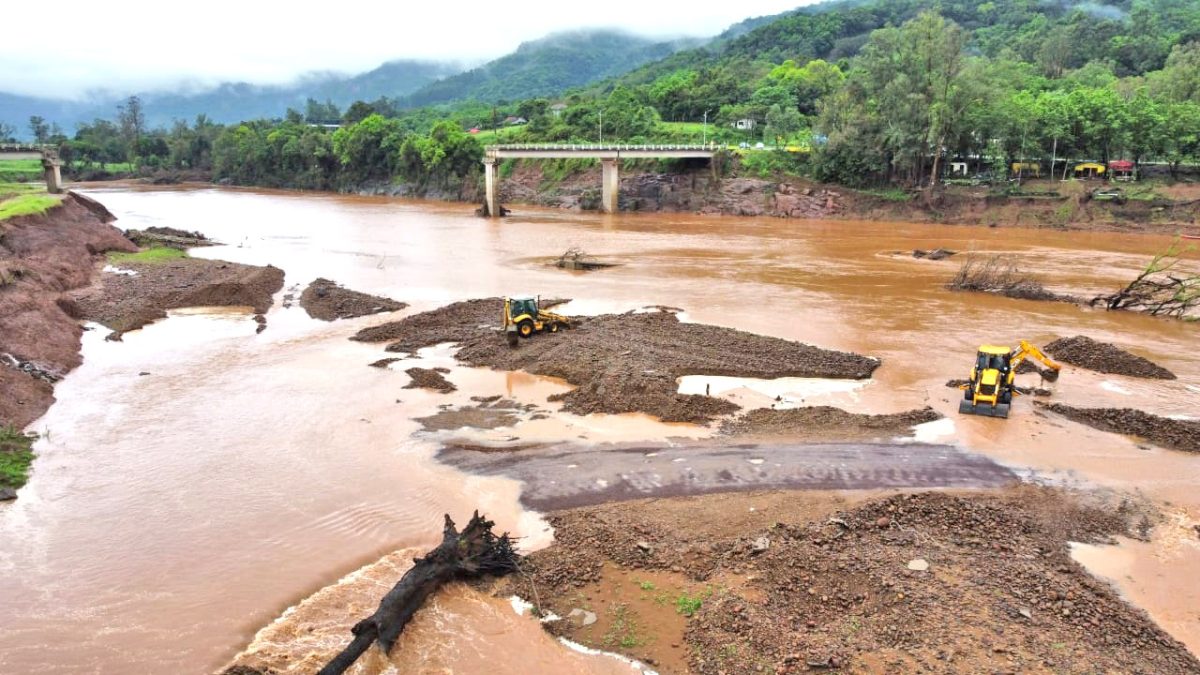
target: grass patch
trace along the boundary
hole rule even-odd
[[[619,647],[625,649],[631,649],[646,644],[646,637],[639,635],[639,627],[629,611],[628,605],[618,604],[611,607],[613,617],[612,624],[601,640],[604,646],[608,648]]]
[[[61,203],[63,197],[44,194],[25,194],[10,198],[0,203],[0,221],[15,217],[44,214],[45,212]]]
[[[675,603],[677,613],[681,614],[686,617],[690,617],[700,610],[703,604],[703,598],[700,596],[692,596],[685,592],[676,598]]]
[[[27,480],[29,467],[34,457],[32,450],[32,444],[37,438],[36,434],[27,435],[12,427],[0,426],[0,487],[19,488],[25,484]]]
[[[108,261],[113,264],[124,263],[160,263],[187,257],[187,253],[182,250],[166,247],[152,247],[135,253],[113,252],[108,253]]]
[[[34,159],[0,160],[0,182],[16,182],[39,181],[44,178],[44,171],[40,160]]]
[[[912,200],[912,193],[906,190],[898,188],[885,188],[883,189],[863,189],[859,190],[860,193],[870,195],[891,202],[907,202]]]

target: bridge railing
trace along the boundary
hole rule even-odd
[[[5,143],[0,145],[0,152],[41,152],[49,150],[55,150],[56,146],[49,144],[37,144],[15,143]]]
[[[485,146],[485,151],[501,151],[505,150],[524,151],[575,151],[586,152],[609,151],[714,151],[721,147],[714,143],[707,144],[642,144],[638,145],[630,144],[502,144]]]

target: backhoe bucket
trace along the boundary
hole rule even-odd
[[[994,406],[987,404],[974,404],[972,401],[964,400],[960,402],[959,413],[1002,418],[1008,418],[1011,404],[1001,403]]]
[[[1060,372],[1056,370],[1050,369],[1046,369],[1042,371],[1041,375],[1044,380],[1048,382],[1056,382],[1059,378]]]

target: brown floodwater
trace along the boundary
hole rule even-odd
[[[255,648],[281,648],[272,638],[299,635],[298,609],[275,620],[308,596],[307,614],[349,626],[387,584],[367,585],[354,605],[336,591],[385,563],[376,561],[397,550],[420,550],[436,541],[443,512],[463,523],[477,507],[534,548],[553,538],[540,516],[519,505],[520,483],[500,475],[474,476],[433,460],[440,443],[412,420],[477,395],[501,394],[551,410],[553,416],[489,433],[550,442],[663,442],[706,433],[637,416],[581,417],[561,414],[545,398],[565,387],[556,380],[457,367],[445,348],[420,353],[421,365],[448,365],[460,391],[448,396],[403,388],[402,368],[368,369],[383,347],[347,341],[359,328],[388,320],[379,316],[327,324],[276,303],[263,334],[244,311],[179,312],[116,343],[103,341],[103,328],[85,333],[84,364],[58,385],[56,406],[30,428],[44,433],[30,482],[17,501],[0,507],[0,672],[208,672],[225,664],[267,626]],[[892,412],[928,404],[951,417],[924,440],[977,451],[1025,476],[1139,493],[1168,506],[1171,523],[1200,522],[1200,457],[1159,449],[1036,412],[1028,399],[1019,399],[1009,420],[957,416],[957,393],[942,384],[966,376],[977,345],[1083,334],[1122,345],[1175,371],[1179,381],[1143,381],[1068,368],[1053,387],[1055,400],[1077,405],[1130,406],[1165,415],[1200,416],[1200,359],[1196,327],[1148,317],[944,290],[959,263],[916,260],[893,252],[935,248],[1014,254],[1051,288],[1079,293],[1115,288],[1170,242],[1167,237],[850,221],[822,222],[665,214],[588,214],[521,208],[504,221],[475,219],[470,205],[254,190],[122,187],[90,189],[128,228],[164,225],[203,232],[227,245],[197,250],[194,255],[284,268],[287,288],[302,287],[317,276],[408,302],[416,312],[464,298],[523,293],[575,298],[568,311],[595,312],[658,305],[680,307],[687,318],[881,357],[874,380],[837,398],[837,404],[855,411]],[[391,660],[419,671],[476,673],[481,652],[494,672],[520,672],[534,654],[540,669],[609,672],[613,664],[542,641],[534,623],[486,623],[508,606],[459,588],[418,620]],[[1200,567],[1200,541],[1180,525],[1150,542],[1077,553],[1196,652],[1200,650],[1194,571]],[[546,262],[572,246],[621,265],[591,274],[557,271]],[[306,642],[294,640],[296,659],[303,659]]]

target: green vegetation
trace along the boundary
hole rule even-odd
[[[186,251],[167,247],[152,247],[135,253],[117,252],[108,252],[107,257],[109,262],[114,264],[131,263],[161,263],[188,257]]]
[[[646,640],[644,636],[639,635],[639,627],[631,615],[628,606],[624,604],[615,604],[609,608],[612,615],[612,622],[609,628],[601,639],[602,644],[609,648],[617,647],[629,649],[645,644]]]
[[[1127,159],[1144,166],[1153,161],[1174,176],[1200,157],[1200,6],[1190,0],[1106,0],[1088,3],[1044,3],[1025,0],[843,0],[805,7],[770,19],[747,21],[708,46],[683,50],[604,32],[553,38],[523,47],[506,60],[426,86],[406,99],[355,102],[344,113],[330,101],[309,100],[304,111],[291,110],[281,119],[248,121],[222,128],[204,117],[163,130],[148,130],[136,96],[119,107],[115,121],[95,120],[68,138],[43,124],[38,127],[73,171],[129,164],[133,170],[200,169],[237,184],[318,189],[349,188],[376,181],[450,190],[479,181],[483,145],[495,142],[712,142],[740,149],[740,172],[757,176],[797,175],[853,187],[885,189],[879,196],[901,198],[897,190],[937,186],[950,162],[967,163],[969,184],[1004,180],[1013,161],[1031,162],[1058,177],[1077,161]],[[545,163],[551,183],[592,165]],[[579,54],[619,55],[613,62],[588,60]],[[598,75],[611,79],[569,90]],[[528,121],[497,128],[509,117]]]
[[[21,487],[26,483],[29,467],[34,457],[32,450],[32,444],[37,438],[36,434],[27,435],[12,427],[0,426],[0,488],[6,487],[15,489]]]
[[[637,584],[640,589],[646,591],[650,591],[655,590],[655,586],[652,582],[646,581],[638,581]]]
[[[4,159],[0,155],[0,183],[39,181],[43,179],[43,170],[40,160],[32,159]]]
[[[16,217],[42,214],[61,203],[63,197],[54,195],[42,194],[23,194],[0,202],[0,221]]]
[[[677,613],[690,617],[700,610],[703,604],[704,597],[699,595],[693,596],[684,591],[676,598],[675,603]]]

